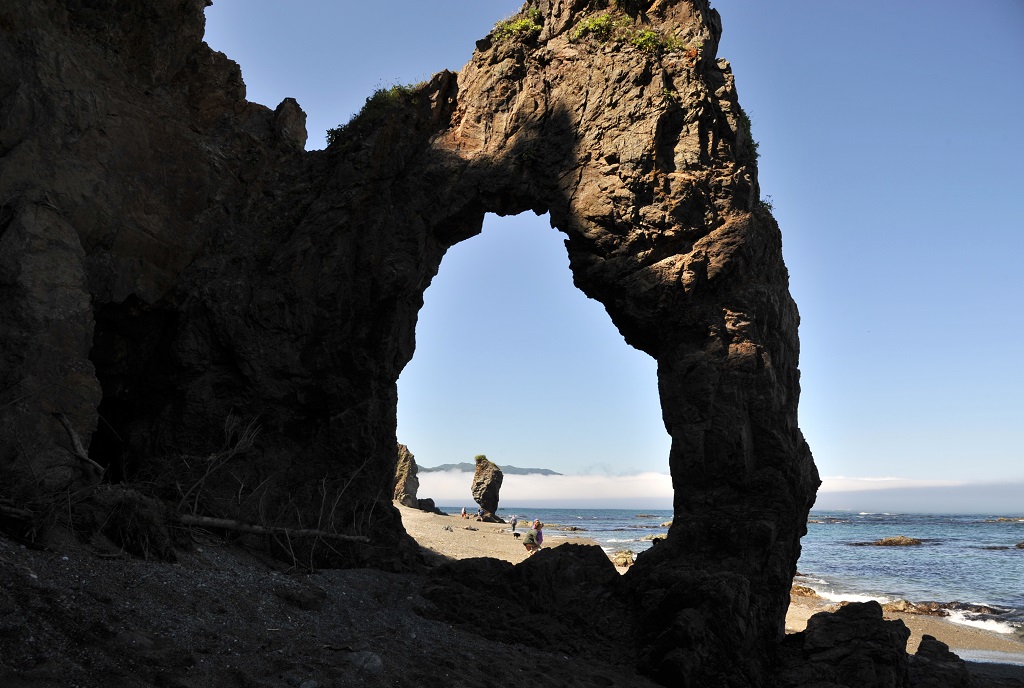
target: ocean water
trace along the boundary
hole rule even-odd
[[[1024,517],[1014,516],[1009,520],[998,520],[999,515],[964,515],[822,512],[811,512],[807,534],[803,539],[797,582],[813,588],[822,596],[835,601],[873,599],[883,602],[901,599],[919,603],[928,601],[951,604],[949,620],[999,633],[1014,634],[1024,639],[1024,550],[1015,547],[1024,541]],[[860,545],[900,534],[923,541],[920,546],[886,547]]]
[[[1024,639],[1024,550],[1015,547],[1024,541],[1024,515],[956,515],[869,513],[813,511],[808,518],[808,534],[803,538],[796,582],[814,589],[824,598],[836,601],[895,600],[949,604],[949,620]],[[639,511],[616,509],[536,509],[501,508],[498,515],[506,519],[514,512],[525,525],[537,517],[543,521],[546,533],[596,540],[607,552],[626,549],[639,553],[651,547],[650,536],[667,534],[668,528],[661,525],[672,518],[672,511]],[[900,535],[921,539],[921,546],[883,547],[862,544]],[[458,508],[446,508],[448,513],[458,513]],[[561,530],[570,526],[581,529],[576,531]]]

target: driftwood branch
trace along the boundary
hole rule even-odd
[[[61,423],[69,437],[72,445],[71,453],[85,465],[82,468],[84,476],[92,478],[92,481],[97,482],[104,476],[105,469],[89,457],[77,433],[74,429],[66,415],[60,412],[55,412],[51,414]]]
[[[273,527],[251,524],[229,519],[201,516],[189,514],[179,514],[177,518],[181,524],[225,529],[240,532],[259,534],[281,534],[291,537],[319,537],[325,539],[362,542],[369,543],[370,539],[365,536],[339,534],[316,529],[294,529],[282,527]]]
[[[0,516],[4,516],[21,520],[28,521],[32,520],[34,516],[33,512],[23,509],[18,508],[12,505],[13,503],[6,500],[0,500]]]

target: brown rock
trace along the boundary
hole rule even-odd
[[[476,465],[471,490],[473,498],[485,513],[485,520],[493,520],[498,522],[494,514],[498,508],[500,487],[503,479],[502,471],[497,465],[487,459],[485,455],[477,455],[475,459]]]
[[[413,508],[419,508],[417,494],[419,483],[417,475],[417,467],[414,456],[406,445],[398,444],[398,455],[394,481],[393,498],[405,506]]]
[[[818,593],[811,587],[794,584],[791,589],[791,596],[796,597],[811,597],[815,598],[819,597]]]
[[[907,536],[899,535],[900,536],[889,537],[878,540],[870,544],[878,546],[917,546],[923,544],[921,540]]]
[[[635,563],[635,553],[630,550],[621,550],[613,553],[611,556],[612,563],[617,567],[629,568]]]

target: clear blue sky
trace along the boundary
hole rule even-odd
[[[1021,0],[861,2],[718,0],[725,28],[719,55],[732,63],[740,96],[760,145],[760,182],[781,226],[792,289],[801,313],[802,377],[801,424],[823,476],[1024,483],[1024,280],[1021,262],[1024,251],[1024,126],[1024,4]],[[399,381],[399,436],[425,465],[471,460],[479,452],[503,464],[544,466],[567,473],[628,473],[667,470],[668,438],[661,423],[653,360],[627,347],[600,306],[573,289],[561,237],[542,217],[488,219],[483,234],[450,250],[426,298],[417,331],[417,353]],[[324,130],[348,120],[376,86],[421,81],[442,68],[459,70],[494,22],[518,10],[520,2],[507,0],[379,0],[371,4],[326,1],[217,0],[208,10],[207,42],[241,64],[250,99],[274,107],[283,97],[295,97],[308,114],[309,148],[323,147]]]

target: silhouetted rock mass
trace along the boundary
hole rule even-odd
[[[790,584],[819,479],[798,425],[798,312],[790,296],[779,228],[758,191],[756,146],[727,61],[717,56],[721,22],[707,0],[532,0],[521,15],[482,38],[466,67],[377,97],[321,151],[304,152],[304,114],[290,98],[273,110],[247,101],[239,66],[202,42],[206,0],[155,0],[127,3],[50,0],[7,0],[0,13],[0,469],[34,476],[70,461],[65,446],[74,434],[111,481],[136,481],[187,513],[253,522],[272,512],[278,525],[365,536],[371,541],[291,541],[288,556],[315,565],[410,567],[421,564],[390,501],[396,463],[396,379],[414,354],[416,314],[448,248],[479,233],[485,214],[546,213],[564,240],[574,282],[588,297],[600,300],[625,341],[655,358],[675,494],[675,521],[667,540],[640,556],[623,581],[631,601],[615,607],[636,645],[625,651],[642,672],[668,685],[763,686],[783,629]],[[17,519],[27,511],[4,494],[6,514]],[[573,563],[550,581],[573,581]]]
[[[417,494],[419,483],[415,458],[406,445],[398,444],[398,457],[395,474],[393,498],[403,505],[413,508],[419,508]]]
[[[834,613],[818,613],[809,619],[806,630],[787,637],[781,655],[782,661],[777,684],[779,688],[792,688],[816,686],[870,686],[880,688],[906,688],[909,684],[909,660],[905,648],[910,632],[902,620],[884,621],[881,606],[876,602],[848,604]]]
[[[475,458],[475,470],[471,487],[471,493],[475,502],[483,509],[485,517],[495,517],[498,507],[500,490],[503,479],[503,474],[501,469],[482,454]]]

